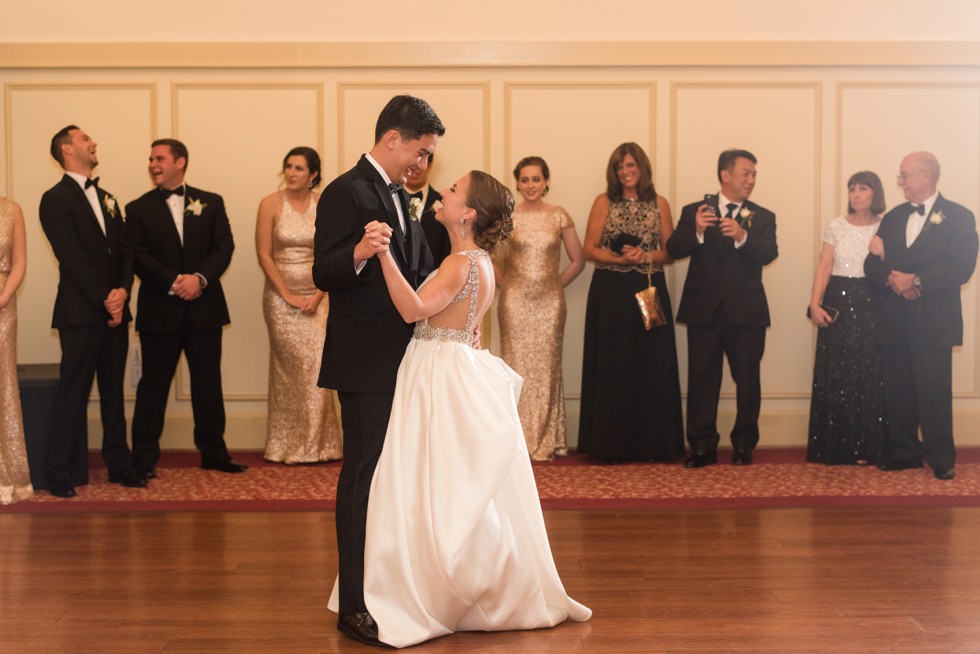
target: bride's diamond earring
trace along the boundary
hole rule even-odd
[[[466,238],[465,222],[462,218],[460,221],[461,228],[460,226],[460,235],[462,239]]]

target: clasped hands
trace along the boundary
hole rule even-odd
[[[391,239],[393,232],[392,228],[386,223],[378,221],[372,221],[364,226],[365,234],[355,247],[355,259],[359,261],[364,261],[378,254],[388,252]]]
[[[706,204],[700,206],[695,217],[696,229],[698,236],[703,235],[706,230],[712,226],[717,226],[723,235],[732,238],[737,244],[744,240],[746,233],[741,224],[733,218],[717,216],[713,207]]]
[[[202,287],[200,278],[194,274],[179,274],[171,286],[171,291],[180,298],[186,301],[190,301],[195,300],[201,296],[202,292]]]
[[[112,317],[107,321],[108,327],[114,327],[121,324],[123,315],[123,308],[128,297],[127,291],[122,288],[117,288],[110,291],[103,303],[106,310]]]
[[[893,290],[893,292],[907,300],[913,301],[921,298],[921,291],[919,287],[914,284],[915,275],[912,273],[905,273],[893,270],[889,274],[886,284]]]

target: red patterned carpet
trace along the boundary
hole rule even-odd
[[[885,473],[871,467],[832,467],[805,463],[803,449],[757,449],[755,465],[739,468],[728,465],[729,452],[719,452],[720,464],[697,470],[685,470],[679,463],[602,465],[576,455],[548,463],[533,464],[543,508],[552,509],[774,507],[893,505],[980,506],[980,449],[959,450],[955,481],[945,482],[934,479],[929,468]],[[107,474],[97,453],[91,455],[91,483],[77,488],[78,497],[65,501],[40,490],[32,499],[1,508],[4,513],[60,511],[154,511],[215,510],[220,511],[333,510],[339,462],[314,465],[287,466],[265,462],[259,453],[235,453],[235,459],[251,465],[244,475],[231,475],[198,469],[197,453],[188,452],[166,452],[158,468],[158,479],[151,481],[148,489],[130,489],[107,483]]]

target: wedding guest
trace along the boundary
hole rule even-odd
[[[283,189],[263,198],[258,209],[255,238],[258,261],[265,275],[263,310],[270,340],[268,419],[265,453],[266,460],[287,463],[308,463],[342,458],[341,433],[332,390],[317,387],[320,364],[316,351],[325,336],[328,307],[324,292],[316,288],[312,279],[313,242],[318,194],[314,190],[321,182],[321,160],[313,148],[295,147],[286,154],[282,165]]]
[[[730,436],[733,448],[732,464],[738,466],[750,465],[759,439],[758,421],[761,405],[760,368],[770,316],[761,270],[778,256],[775,214],[748,199],[754,189],[757,173],[755,156],[746,150],[730,149],[720,153],[717,168],[720,192],[684,206],[676,232],[667,244],[668,252],[676,259],[691,257],[677,319],[688,327],[688,366],[687,429],[691,452],[685,463],[686,468],[699,468],[716,463],[719,435],[716,422],[724,356],[727,357],[736,386],[737,415]]]
[[[167,138],[152,142],[148,170],[155,188],[128,205],[130,238],[135,256],[135,269],[141,280],[136,327],[140,337],[143,359],[143,375],[138,384],[133,420],[133,462],[146,478],[155,478],[169,390],[181,352],[186,358],[190,375],[195,444],[201,455],[201,469],[240,474],[248,467],[232,460],[224,440],[225,416],[221,378],[222,329],[230,320],[220,278],[230,264],[234,243],[222,197],[184,183],[190,154],[183,142]]]
[[[884,191],[879,177],[871,171],[860,171],[851,176],[847,183],[848,201],[847,214],[833,219],[824,230],[823,244],[814,278],[808,314],[818,331],[811,399],[807,461],[829,464],[878,464],[886,430],[881,353],[874,339],[876,295],[864,274],[864,262],[885,208]]]
[[[954,479],[955,453],[952,413],[952,348],[964,342],[960,287],[968,282],[976,266],[978,243],[974,214],[964,207],[945,198],[937,189],[941,165],[930,152],[914,152],[902,159],[897,180],[908,202],[893,208],[883,217],[872,252],[865,261],[865,271],[881,299],[877,307],[877,341],[884,346],[884,369],[888,435],[880,470],[893,471],[922,467],[924,459],[932,469],[935,478],[945,481]]]
[[[16,360],[17,315],[16,292],[24,279],[27,255],[25,226],[21,206],[8,198],[0,197],[0,504],[8,504],[31,497],[33,493],[26,453],[25,438],[18,384]]]
[[[580,427],[578,451],[606,460],[672,460],[684,455],[680,386],[671,304],[663,270],[672,260],[663,245],[675,233],[668,201],[655,191],[649,158],[637,143],[623,143],[613,151],[606,169],[607,190],[595,199],[589,216],[584,242],[584,258],[596,264],[588,295],[585,326]],[[662,304],[666,325],[645,329],[635,294],[649,287],[651,280]]]
[[[547,460],[567,454],[566,423],[562,374],[562,351],[566,312],[564,289],[584,268],[584,258],[582,248],[570,215],[561,207],[543,202],[550,185],[550,169],[542,157],[532,156],[521,160],[514,169],[514,176],[523,201],[512,213],[514,229],[502,256],[496,262],[497,281],[502,290],[498,314],[500,323],[502,358],[525,379],[518,407],[529,454],[533,460]],[[568,256],[569,264],[559,271],[562,248]]]
[[[450,252],[451,248],[449,237],[446,228],[435,219],[436,203],[441,201],[441,195],[429,183],[429,177],[435,153],[430,154],[429,163],[426,167],[416,167],[408,176],[404,185],[409,204],[409,212],[414,220],[419,221],[425,236],[427,244],[432,254],[434,267],[438,267]],[[415,215],[415,210],[420,215]]]
[[[58,330],[62,354],[47,456],[47,481],[50,494],[67,499],[76,495],[70,473],[76,459],[87,454],[87,408],[93,381],[97,376],[103,429],[102,454],[108,470],[108,482],[139,488],[147,486],[146,479],[134,469],[126,436],[123,388],[130,322],[129,295],[133,281],[133,256],[126,244],[126,226],[116,197],[102,188],[93,172],[99,164],[96,142],[75,124],[58,131],[51,140],[50,153],[66,173],[59,182],[43,194],[39,209],[40,222],[58,263],[60,277],[51,326]]]

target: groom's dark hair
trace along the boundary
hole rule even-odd
[[[419,98],[407,95],[400,95],[392,98],[380,113],[375,127],[375,143],[381,140],[382,136],[390,130],[397,130],[404,140],[415,140],[427,135],[432,134],[443,136],[445,132],[445,127],[435,112],[427,102]]]

